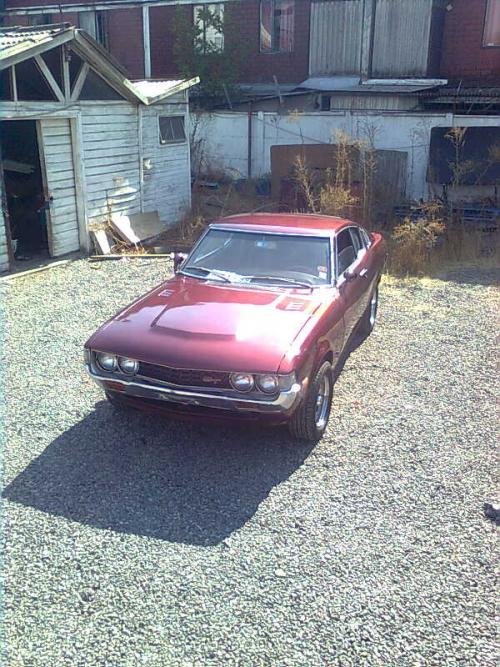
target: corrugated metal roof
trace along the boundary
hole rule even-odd
[[[417,80],[414,82],[410,79],[397,81],[390,80],[385,83],[381,80],[366,83],[361,83],[359,77],[311,77],[297,86],[296,90],[303,89],[330,92],[338,92],[361,93],[372,94],[376,93],[409,94],[434,88],[442,82],[438,80]]]
[[[141,80],[137,81],[133,81],[133,86],[143,95],[148,98],[154,98],[168,93],[173,88],[181,84],[184,80]]]
[[[70,29],[70,23],[62,23],[49,25],[24,27],[10,27],[0,28],[0,60],[22,52],[52,39]]]

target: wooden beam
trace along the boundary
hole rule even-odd
[[[90,68],[88,63],[84,62],[81,67],[77,77],[74,84],[73,89],[71,93],[70,101],[76,101],[78,98],[85,81],[85,80]]]
[[[52,49],[72,39],[75,33],[75,28],[69,28],[54,37],[49,37],[28,48],[20,50],[18,49],[6,49],[2,56],[0,67],[0,71],[19,62],[24,61],[47,50]]]
[[[63,85],[65,101],[67,103],[69,103],[71,96],[70,76],[69,67],[69,49],[67,45],[63,45],[62,50],[62,56],[63,78]]]
[[[70,119],[70,125],[75,183],[75,187],[80,248],[89,251],[90,247],[90,241],[87,223],[87,204],[85,191],[86,187],[83,147],[82,128],[81,115],[76,118]]]
[[[58,84],[54,78],[47,65],[40,54],[33,57],[37,64],[51,89],[59,102],[65,102],[65,97]]]
[[[17,82],[15,66],[12,66],[9,71],[10,71],[10,78],[12,97],[12,101],[17,102],[18,101],[18,97]]]

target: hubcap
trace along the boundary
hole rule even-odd
[[[373,327],[375,323],[377,313],[378,299],[378,290],[375,290],[370,303],[370,323],[371,327]]]
[[[316,425],[318,429],[323,429],[326,424],[329,405],[329,401],[331,389],[331,382],[327,373],[325,373],[322,378],[316,401],[315,419]]]

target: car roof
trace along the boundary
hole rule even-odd
[[[242,231],[257,231],[256,228],[275,233],[288,233],[321,236],[330,236],[346,226],[358,224],[342,218],[323,215],[299,213],[252,213],[250,214],[239,214],[225,217],[215,221],[211,226],[228,225],[232,229]]]

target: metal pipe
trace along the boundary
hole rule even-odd
[[[252,168],[251,164],[252,160],[252,103],[253,102],[249,101],[248,112],[248,127],[247,136],[248,140],[247,157],[247,176],[250,180],[252,176]]]

